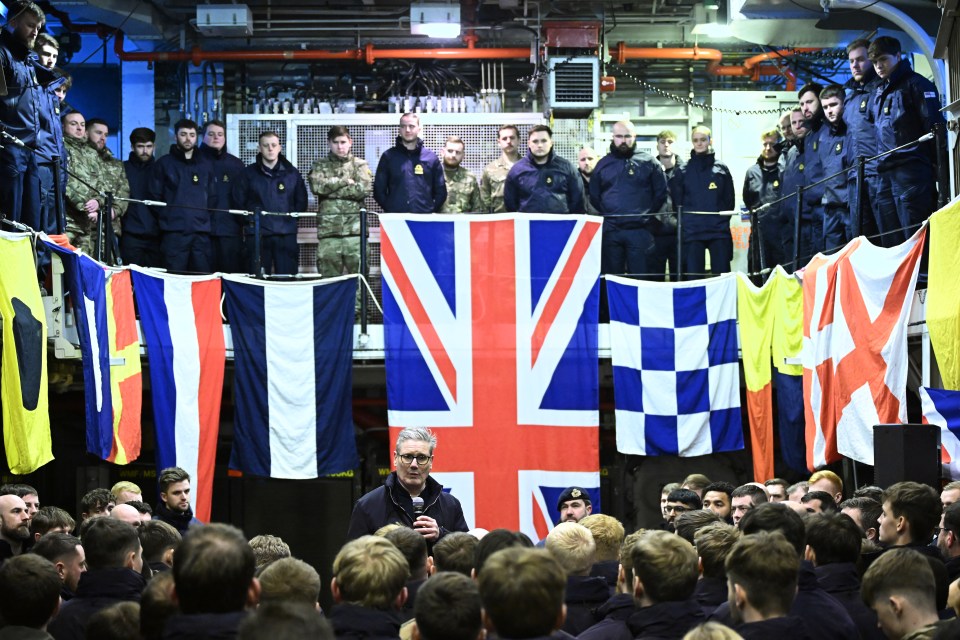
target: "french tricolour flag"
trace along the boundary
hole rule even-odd
[[[133,268],[136,299],[148,356],[156,432],[158,470],[176,465],[190,473],[194,515],[202,521],[209,521],[225,362],[225,347],[220,306],[221,284],[217,276],[179,276]]]
[[[311,282],[278,283],[225,275],[223,281],[227,313],[230,320],[235,355],[236,397],[234,444],[230,466],[245,473],[276,478],[305,479],[356,469],[358,461],[352,418],[352,343],[356,278],[347,277]]]

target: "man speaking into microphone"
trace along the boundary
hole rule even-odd
[[[460,502],[452,495],[443,491],[443,487],[435,480],[429,477],[437,441],[436,436],[427,428],[405,428],[398,435],[395,450],[396,470],[389,475],[383,485],[369,492],[358,501],[352,514],[347,535],[348,540],[373,533],[385,525],[395,523],[410,527],[422,535],[430,546],[448,533],[455,531],[468,532]]]

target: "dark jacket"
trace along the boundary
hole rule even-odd
[[[673,200],[672,196],[676,189],[675,181],[680,179],[682,175],[682,171],[686,164],[684,160],[676,155],[674,161],[674,166],[668,169],[664,167],[664,172],[667,182],[668,188],[667,197],[663,205],[660,210],[661,214],[658,218],[660,224],[653,225],[649,229],[654,236],[671,236],[675,238],[677,232],[676,205]]]
[[[839,172],[840,176],[826,181],[821,202],[824,207],[831,208],[848,208],[847,174],[844,170],[848,167],[849,139],[845,123],[839,119],[836,123],[825,122],[820,132],[818,147],[818,152],[824,178]]]
[[[61,166],[65,166],[67,155],[66,147],[63,138],[60,99],[53,91],[65,83],[66,78],[57,78],[43,87],[41,96],[39,118],[39,126],[35,148],[38,152],[37,163],[51,163],[55,155],[60,158]],[[38,71],[43,73],[48,71],[37,63]],[[65,172],[61,177],[66,178]]]
[[[727,166],[716,161],[713,151],[702,154],[692,153],[690,159],[683,168],[678,170],[678,176],[671,181],[672,195],[675,205],[686,211],[695,212],[709,212],[732,211],[735,205],[735,192],[731,173]],[[731,236],[729,216],[690,215],[683,218],[683,241],[707,240]]]
[[[285,213],[305,211],[307,206],[307,194],[305,184],[299,171],[281,154],[276,165],[272,169],[265,166],[262,161],[262,156],[258,154],[255,162],[249,165],[241,172],[233,185],[233,201],[237,207],[253,210],[258,208],[264,211]],[[266,215],[261,218],[261,235],[288,235],[297,233],[297,218]]]
[[[231,640],[238,637],[239,628],[248,614],[244,611],[226,613],[178,614],[171,617],[167,620],[162,636],[163,640]]]
[[[694,594],[694,597],[700,606],[706,616],[710,616],[719,606],[728,601],[728,587],[727,582],[724,578],[708,577],[702,577],[697,583]]]
[[[138,573],[126,568],[112,568],[88,571],[81,575],[75,597],[61,607],[60,611],[48,626],[48,632],[57,640],[83,640],[86,634],[85,629],[87,623],[94,614],[107,607],[119,602],[139,602],[143,590],[146,585],[145,579]]]
[[[191,158],[187,159],[183,151],[176,145],[172,145],[169,154],[158,159],[155,163],[150,182],[149,192],[152,199],[167,203],[167,206],[160,208],[158,215],[160,229],[165,232],[175,232],[208,234],[211,228],[209,207],[214,205],[216,194],[216,186],[212,167],[204,158],[202,154],[195,150]]]
[[[803,173],[805,187],[809,187],[804,192],[804,206],[814,208],[822,206],[823,195],[826,188],[825,183],[814,185],[825,177],[824,171],[820,155],[821,140],[826,130],[822,113],[807,121],[808,132],[798,145],[801,151],[801,162],[804,166]]]
[[[745,640],[817,640],[818,636],[809,634],[805,625],[805,620],[821,615],[814,610],[804,611],[804,617],[792,616],[777,618],[751,623],[742,624],[733,628]],[[848,637],[854,639],[858,636],[854,635]]]
[[[594,625],[598,621],[592,611],[607,602],[610,597],[610,592],[605,579],[591,576],[568,576],[565,592],[565,603],[567,607],[567,615],[562,630],[576,636]]]
[[[705,621],[705,617],[698,603],[692,599],[682,601],[663,602],[646,607],[639,608],[629,617],[627,624],[634,638],[656,640],[680,640],[692,628]]]
[[[573,164],[551,151],[546,162],[542,164],[536,163],[530,154],[523,157],[509,170],[504,187],[504,201],[507,211],[514,212],[543,213],[583,213],[585,209],[582,182],[576,169]]]
[[[156,210],[140,203],[130,203],[127,212],[121,219],[123,233],[149,237],[157,236],[161,233]],[[155,160],[152,156],[147,162],[141,162],[137,157],[136,153],[132,151],[129,156],[128,160],[124,162],[124,169],[130,188],[131,199],[149,199],[149,183],[154,170]]]
[[[595,563],[591,569],[591,576],[601,577],[605,580],[610,591],[610,595],[613,595],[615,589],[616,589],[619,571],[619,560],[610,560]]]
[[[847,131],[849,135],[848,148],[849,157],[855,162],[860,155],[869,158],[877,154],[877,135],[873,112],[873,101],[879,81],[871,65],[865,74],[863,82],[858,82],[852,78],[845,84],[846,96],[844,103],[843,119],[847,126]],[[877,161],[865,164],[866,175],[876,175]],[[855,180],[856,174],[852,172],[851,179]]]
[[[52,636],[48,633],[39,629],[21,626],[10,625],[0,629],[0,640],[51,640]]]
[[[781,196],[787,198],[780,203],[780,220],[786,224],[792,224],[796,217],[797,201],[796,193],[798,188],[806,184],[805,168],[803,151],[804,147],[804,140],[800,139],[795,141],[785,149],[786,160],[782,170],[781,189]],[[808,222],[813,220],[812,208],[804,202],[801,219]]]
[[[159,501],[154,512],[153,519],[163,521],[177,529],[182,535],[186,535],[189,527],[204,524],[193,515],[192,508],[188,508],[186,512],[171,510],[164,502]]]
[[[343,639],[358,640],[391,640],[399,638],[401,619],[396,612],[378,610],[351,604],[338,604],[332,608],[328,618],[333,628],[334,636],[339,640]]]
[[[353,510],[347,534],[348,540],[373,533],[385,524],[396,523],[411,527],[414,520],[410,497],[397,480],[396,472],[392,472],[382,486],[371,491],[359,499]],[[428,477],[422,496],[424,503],[424,514],[435,519],[440,527],[440,538],[452,531],[465,532],[469,530],[463,515],[462,507],[456,497],[443,491],[443,487],[434,478]]]
[[[878,145],[877,152],[881,153],[908,143],[931,131],[935,125],[944,122],[938,90],[929,80],[912,70],[908,61],[901,59],[889,78],[879,83],[875,93],[874,112]],[[934,141],[930,140],[887,155],[879,161],[879,170],[891,169],[909,163],[918,162],[928,166],[936,161]]]
[[[632,594],[616,594],[605,603],[595,609],[594,616],[598,622],[578,635],[578,640],[631,640],[633,636],[627,626],[627,620],[636,610],[635,602]]]
[[[0,34],[0,65],[7,88],[7,95],[0,97],[0,120],[7,132],[31,146],[35,145],[40,128],[40,112],[46,99],[44,85],[53,80],[52,73],[38,64],[38,56],[16,39],[10,30],[4,28]]]
[[[394,147],[384,152],[379,159],[374,180],[374,198],[384,211],[390,213],[435,213],[440,211],[447,197],[447,192],[442,165],[436,154],[428,149],[424,148],[423,141],[418,138],[416,148],[412,150],[405,148],[402,138],[398,136]]]
[[[819,584],[826,592],[832,596],[844,607],[859,630],[861,640],[882,640],[886,637],[877,626],[877,614],[864,603],[860,593],[860,578],[855,563],[832,563],[815,567],[815,573]]]
[[[607,217],[604,222],[604,227],[611,230],[620,229],[634,229],[654,225],[655,218],[617,218],[615,214],[642,214],[660,211],[667,198],[667,180],[662,166],[650,155],[644,152],[636,153],[634,148],[625,153],[619,151],[612,142],[610,153],[602,158],[595,167],[591,177],[589,195],[590,201],[599,212]]]
[[[748,168],[745,175],[742,192],[744,205],[751,210],[768,203],[775,201],[781,197],[782,170],[779,163],[767,167],[761,155],[755,164]],[[767,209],[759,215],[763,218],[779,218],[779,204]]]
[[[211,165],[215,184],[215,193],[212,206],[217,209],[248,208],[244,202],[235,202],[232,198],[232,190],[236,179],[244,169],[244,164],[239,158],[227,152],[225,146],[219,150],[207,146],[203,146],[198,150]],[[241,236],[245,221],[243,217],[227,213],[217,212],[211,212],[211,235],[219,237]]]
[[[951,583],[960,578],[960,556],[945,559],[944,563],[948,576],[948,581]]]

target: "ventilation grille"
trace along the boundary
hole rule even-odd
[[[550,105],[553,109],[583,109],[599,107],[599,61],[594,57],[568,58],[553,58],[548,61],[548,71],[547,80]]]

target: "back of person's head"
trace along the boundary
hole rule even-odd
[[[612,561],[619,559],[619,551],[625,535],[624,527],[617,518],[604,514],[590,514],[578,522],[591,531],[596,547],[596,562]]]
[[[62,584],[61,579],[55,567],[50,561],[35,554],[24,554],[7,560],[0,567],[0,614],[5,624],[21,626],[39,629],[45,626],[58,610]]]
[[[712,482],[709,479],[706,475],[698,473],[694,473],[689,475],[682,481],[681,486],[683,488],[689,489],[702,495],[702,490]]]
[[[252,550],[240,530],[232,526],[224,524],[210,524],[193,529],[178,547],[174,556],[173,569],[176,596],[181,610],[184,614],[205,613],[222,613],[242,611],[248,602],[248,592],[257,585],[254,580],[255,564]]]
[[[37,491],[33,486],[21,483],[12,483],[0,486],[0,495],[14,495],[21,498],[31,495],[38,495]]]
[[[865,485],[855,490],[852,497],[857,498],[863,497],[872,499],[882,504],[883,498],[883,490],[881,487],[874,485]]]
[[[739,540],[741,533],[737,527],[724,523],[719,523],[710,524],[697,531],[694,538],[697,553],[701,562],[703,577],[708,578],[715,578],[722,579],[726,578],[725,563],[727,557],[734,544]]]
[[[839,506],[841,510],[850,509],[855,509],[859,511],[862,534],[865,536],[867,531],[871,529],[875,531],[879,531],[879,520],[882,513],[882,504],[878,501],[866,496],[856,496],[842,502]]]
[[[716,622],[707,622],[699,625],[688,631],[682,640],[743,640],[742,636],[726,625]]]
[[[433,545],[434,568],[438,572],[454,571],[470,578],[474,565],[475,551],[479,541],[475,536],[464,532],[450,532]]]
[[[930,486],[910,481],[904,481],[892,485],[883,492],[883,504],[889,503],[891,512],[894,518],[904,518],[909,525],[911,538],[913,542],[926,544],[931,539],[934,529],[938,524],[942,513],[942,502],[936,491]]]
[[[665,531],[656,531],[652,530],[643,533],[632,547],[633,574],[642,585],[643,595],[654,603],[685,600],[693,594],[699,576],[697,554],[692,545],[680,537]]]
[[[796,593],[800,560],[791,543],[781,533],[761,531],[742,537],[729,552],[725,564],[725,569],[731,588],[741,587],[737,597],[742,598],[765,617],[783,616],[789,611]]]
[[[329,623],[316,608],[297,602],[285,602],[281,601],[263,604],[251,615],[244,620],[239,629],[238,640],[334,640],[334,634]]]
[[[740,523],[740,528],[743,535],[747,536],[761,532],[780,532],[794,548],[798,556],[802,556],[805,548],[805,527],[803,519],[789,507],[779,503],[768,503],[759,505],[746,513]]]
[[[490,531],[480,539],[475,551],[474,566],[475,575],[479,576],[486,561],[492,554],[500,550],[513,547],[525,547],[529,548],[534,546],[530,538],[521,532],[501,528]]]
[[[412,580],[421,580],[427,577],[428,567],[427,568],[428,548],[425,538],[414,530],[407,527],[401,527],[386,533],[383,537],[394,545],[404,556],[408,563]]]
[[[692,510],[702,509],[702,498],[694,491],[687,489],[680,488],[672,491],[668,494],[667,499],[668,502],[680,502]]]
[[[86,639],[91,640],[137,640],[140,636],[140,604],[136,602],[118,602],[98,611],[91,616],[86,626]]]
[[[825,491],[821,491],[820,490],[807,492],[801,499],[801,503],[805,505],[816,500],[820,502],[821,513],[836,513],[838,508],[833,495]]]
[[[316,606],[321,588],[321,580],[319,574],[312,566],[301,560],[293,558],[280,558],[269,565],[258,575],[261,587],[260,603],[283,601],[298,602]]]
[[[114,500],[110,491],[104,488],[97,488],[86,493],[81,499],[80,505],[81,517],[87,518],[93,515],[100,514],[108,511],[108,507]]]
[[[763,488],[752,483],[748,483],[737,487],[731,494],[731,500],[734,498],[749,496],[753,505],[756,506],[760,504],[768,502],[767,493]]]
[[[77,547],[81,545],[80,539],[70,534],[64,533],[49,533],[41,538],[31,549],[31,552],[53,563],[74,557],[78,552]]]
[[[152,515],[153,511],[152,507],[147,503],[140,500],[128,500],[125,504],[135,509],[139,514],[144,515]]]
[[[257,570],[261,569],[265,566],[279,559],[284,558],[291,557],[292,555],[289,545],[280,538],[269,534],[255,536],[249,541],[249,545],[253,551]]]
[[[589,529],[575,522],[561,522],[546,536],[545,547],[555,558],[568,575],[588,575],[596,557],[596,545]]]
[[[70,533],[74,528],[76,523],[73,517],[66,511],[60,508],[53,506],[44,506],[37,511],[32,518],[30,524],[30,531],[35,540],[38,536],[42,536],[53,530],[58,530],[64,533]]]
[[[418,590],[414,606],[414,617],[416,621],[417,633],[421,640],[477,640],[482,629],[481,602],[478,585],[474,581],[459,573],[445,572],[432,577]]]
[[[895,548],[887,551],[874,561],[864,574],[861,586],[861,595],[867,605],[873,607],[894,594],[909,600],[917,607],[926,611],[936,611],[936,587],[934,574],[926,558],[920,552],[907,548]]]
[[[633,533],[626,535],[620,550],[620,569],[623,574],[623,578],[624,582],[632,593],[634,580],[633,565],[634,549],[637,543],[646,530],[641,529]]]
[[[548,635],[562,625],[564,616],[564,593],[566,578],[564,571],[551,554],[544,550],[525,548],[507,548],[496,552],[488,558],[479,577],[479,588],[487,630],[496,633],[499,637],[520,640]]]
[[[162,572],[154,575],[147,584],[141,596],[140,605],[140,631],[144,640],[160,640],[167,620],[180,611],[174,595],[174,580],[172,572]]]
[[[675,522],[675,533],[691,544],[693,544],[695,533],[700,529],[711,524],[721,522],[720,517],[710,510],[702,509],[683,513],[678,516]]]
[[[141,555],[141,548],[136,527],[116,519],[108,518],[94,518],[87,526],[84,532],[82,540],[85,553],[87,566],[90,571],[106,569],[127,567],[139,571],[138,561]]]
[[[143,557],[146,562],[165,562],[169,564],[175,551],[182,541],[182,536],[176,528],[165,522],[158,520],[151,520],[140,526],[139,535],[143,551]]]
[[[837,563],[856,563],[859,558],[863,539],[861,530],[851,518],[843,514],[834,513],[806,519],[806,543],[813,554],[813,562],[818,566]]]
[[[410,576],[409,565],[401,552],[386,539],[374,536],[363,536],[345,544],[338,553],[333,563],[334,595],[337,602],[344,602],[381,610],[389,610],[398,606],[398,601]]]

